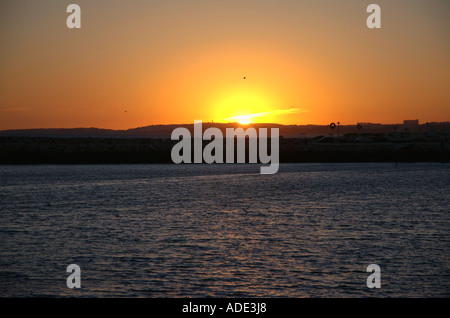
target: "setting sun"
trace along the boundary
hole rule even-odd
[[[247,88],[234,88],[233,90],[223,93],[223,96],[218,96],[216,103],[214,106],[216,121],[219,122],[238,122],[242,124],[247,124],[251,122],[250,120],[253,116],[253,114],[270,111],[273,103],[272,98],[258,90],[257,88]]]
[[[235,117],[236,121],[240,124],[246,125],[251,123],[250,119],[249,119],[251,115],[247,115],[249,116],[239,116]]]
[[[260,123],[272,123],[276,122],[276,117],[283,115],[302,112],[300,108],[291,108],[289,109],[277,109],[266,112],[263,112],[245,115],[241,115],[227,118],[223,121],[228,122],[237,122],[241,124],[248,124],[257,122]],[[259,117],[261,119],[255,119]]]

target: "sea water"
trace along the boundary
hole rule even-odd
[[[429,163],[396,164],[392,163],[354,163],[350,164],[282,164],[275,175],[260,175],[258,165],[241,164],[201,165],[0,165],[0,297],[49,296],[124,297],[444,297],[450,296],[450,168],[449,164]],[[81,268],[81,289],[68,289],[66,267],[75,263]],[[369,289],[366,282],[369,274],[366,270],[370,264],[377,264],[381,270],[381,288]]]

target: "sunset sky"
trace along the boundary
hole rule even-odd
[[[418,119],[422,122],[433,121],[450,121],[450,0],[391,0],[387,1],[335,0],[306,1],[302,0],[130,0],[126,1],[100,0],[43,1],[27,0],[1,0],[0,8],[0,129],[97,127],[101,128],[124,129],[157,124],[185,124],[198,120],[219,122],[240,121],[291,124],[327,124],[333,121],[348,124],[359,122],[399,123],[406,119]],[[372,2],[381,6],[381,29],[368,29],[366,8]],[[68,29],[66,7],[74,2],[81,7],[81,29]]]

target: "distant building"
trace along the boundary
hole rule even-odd
[[[417,119],[413,120],[404,120],[403,125],[403,126],[413,128],[418,126],[419,124],[419,120]]]

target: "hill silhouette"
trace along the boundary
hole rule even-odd
[[[259,124],[248,125],[243,127],[266,128],[280,128],[280,163],[311,162],[431,162],[450,162],[449,129],[448,122],[434,125],[419,125],[408,131],[407,127],[399,127],[395,125],[374,125],[363,128],[354,126],[341,126],[339,134],[328,126],[312,125],[297,125]],[[155,125],[124,130],[116,130],[93,128],[9,130],[0,131],[0,164],[68,164],[141,163],[171,163],[171,149],[178,141],[169,139],[174,128],[185,127],[193,133],[193,124],[187,125]],[[242,127],[238,123],[229,124],[203,123],[203,129],[213,126],[221,129],[224,135],[226,128]],[[204,141],[205,146],[210,141]]]
[[[203,122],[203,128],[214,127],[221,129],[224,133],[226,128],[246,127],[263,128],[279,128],[280,136],[287,138],[312,137],[331,134],[335,135],[356,134],[387,134],[399,131],[404,131],[410,133],[425,133],[429,131],[430,127],[426,124],[418,125],[415,127],[406,127],[401,124],[388,124],[386,125],[378,124],[346,125],[341,125],[333,130],[327,125],[287,125],[268,123],[262,123],[245,125],[241,125],[237,123],[219,123]],[[193,129],[193,124],[152,125],[124,130],[119,130],[95,128],[62,128],[40,129],[26,129],[6,130],[0,131],[0,136],[17,136],[40,137],[105,137],[128,138],[126,137],[141,138],[170,138],[172,132],[175,128],[182,127],[187,127],[192,133]],[[450,131],[450,122],[433,123],[432,127],[437,131]]]

